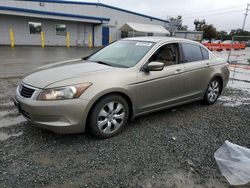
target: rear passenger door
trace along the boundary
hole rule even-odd
[[[199,45],[194,43],[182,43],[181,45],[183,57],[184,65],[184,80],[185,78],[184,85],[184,96],[186,100],[190,100],[202,97],[204,91],[207,87],[207,85],[210,79],[210,71],[209,69],[211,68],[210,63],[211,59],[210,61],[209,53],[206,49]]]

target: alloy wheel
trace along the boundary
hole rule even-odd
[[[217,98],[219,94],[220,89],[220,85],[218,81],[217,80],[213,80],[210,84],[208,89],[208,93],[207,96],[208,94],[208,99],[210,102],[214,102]]]
[[[113,101],[104,105],[100,111],[97,117],[97,123],[99,130],[106,134],[110,134],[114,132],[119,129],[122,125],[125,117],[125,111],[124,106],[119,102]]]

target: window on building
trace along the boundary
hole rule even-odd
[[[183,43],[182,45],[183,51],[185,58],[185,62],[190,62],[199,61],[203,60],[203,58],[200,46],[193,44]]]
[[[42,24],[38,22],[28,22],[29,26],[30,34],[40,34],[42,30]]]
[[[66,30],[66,25],[62,24],[56,24],[56,35],[59,35],[66,36],[67,28]]]

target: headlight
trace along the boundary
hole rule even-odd
[[[42,90],[38,97],[38,100],[57,100],[72,99],[77,98],[87,89],[93,84],[91,83],[84,83],[82,84],[81,84],[73,86],[67,86],[58,88],[46,89]]]

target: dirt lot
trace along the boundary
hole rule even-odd
[[[222,145],[225,140],[250,148],[250,83],[241,81],[230,81],[229,85],[215,104],[210,107],[197,102],[148,115],[137,118],[126,127],[122,134],[108,140],[99,140],[92,137],[88,134],[66,135],[57,135],[40,129],[29,123],[18,114],[10,100],[20,79],[0,79],[0,187],[129,187],[205,187],[230,187],[226,180],[219,172],[213,156],[215,151]],[[247,184],[244,188],[250,187]]]

